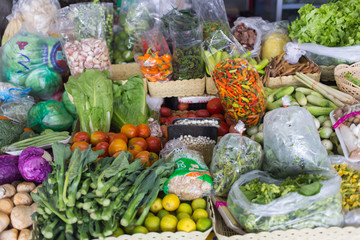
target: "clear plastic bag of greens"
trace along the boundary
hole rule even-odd
[[[72,75],[77,75],[83,72],[84,69],[98,69],[102,71],[106,70],[111,71],[111,65],[109,52],[106,40],[106,27],[112,23],[107,23],[107,18],[106,18],[108,10],[107,4],[99,3],[79,3],[77,4],[73,4],[67,7],[60,9],[56,20],[66,58]]]
[[[12,120],[16,121],[24,125],[27,121],[28,113],[32,107],[35,103],[33,97],[27,95],[22,97],[16,96],[11,98],[1,104],[0,109],[0,115],[5,116]]]
[[[248,231],[253,232],[295,229],[322,227],[341,226],[343,223],[340,188],[341,180],[340,176],[333,169],[322,176],[327,180],[320,180],[315,176],[298,176],[292,184],[290,179],[282,180],[278,180],[271,177],[268,173],[256,170],[242,175],[232,186],[228,196],[227,204],[230,211],[238,223]],[[313,179],[309,185],[308,179]],[[245,186],[250,182],[254,184]]]
[[[204,70],[204,61],[202,56],[201,45],[203,37],[202,36],[202,26],[195,12],[191,10],[182,10],[178,11],[174,9],[165,16],[167,22],[171,38],[173,57],[173,62],[174,80],[182,80],[203,78],[205,73]]]
[[[263,165],[263,169],[277,177],[295,176],[301,173],[328,171],[331,167],[327,152],[321,141],[320,137],[314,122],[313,117],[305,108],[293,106],[291,107],[275,109],[266,114],[264,118],[263,128],[264,142],[264,149],[266,157]]]
[[[213,177],[214,191],[215,195],[222,196],[226,196],[234,182],[242,175],[253,170],[258,170],[261,168],[263,157],[263,152],[260,144],[244,136],[242,136],[238,133],[229,133],[224,136],[216,145],[214,149],[212,161],[210,167],[210,171]]]
[[[166,157],[167,161],[171,161],[176,163],[175,171],[164,184],[164,190],[165,194],[172,193],[178,196],[182,200],[191,200],[210,195],[213,187],[212,178],[208,168],[205,163],[202,154],[196,151],[190,150],[178,139],[174,139],[167,143],[165,149],[162,150],[161,155]]]
[[[240,120],[248,126],[254,126],[258,124],[265,111],[266,105],[265,92],[258,73],[249,62],[250,58],[249,54],[245,52],[241,45],[236,40],[233,36],[228,37],[221,31],[216,31],[211,39],[205,40],[202,45],[207,68],[215,83],[223,107],[228,117],[235,123]]]
[[[336,155],[329,157],[332,165],[338,172],[342,178],[341,190],[342,196],[342,203],[344,215],[345,226],[349,226],[360,227],[360,204],[359,206],[360,196],[358,184],[358,180],[360,176],[360,164],[347,161],[345,157]]]
[[[29,127],[36,132],[39,133],[46,129],[50,129],[54,131],[65,131],[70,129],[74,121],[71,115],[66,110],[64,105],[56,100],[50,100],[46,101],[43,101],[32,107],[28,114],[27,125]]]
[[[193,9],[197,12],[203,26],[203,39],[211,38],[214,33],[219,30],[224,31],[225,35],[230,36],[231,34],[228,20],[225,5],[223,0],[209,0],[205,1],[201,0],[192,0],[193,5]]]
[[[31,88],[30,95],[43,99],[49,99],[61,89],[63,84],[61,74],[63,72],[67,69],[67,64],[62,51],[61,45],[58,39],[28,32],[21,30],[2,47],[1,67],[4,81],[25,88]]]

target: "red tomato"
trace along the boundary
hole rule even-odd
[[[144,150],[140,145],[136,144],[130,144],[128,148],[128,151],[132,154],[133,158],[132,156],[133,160],[135,156],[140,152]]]
[[[138,130],[135,125],[131,124],[126,124],[124,125],[123,125],[121,129],[121,133],[125,134],[128,139],[133,138],[138,136]]]
[[[160,113],[162,117],[170,117],[171,115],[171,109],[166,107],[161,107],[160,109]]]
[[[73,142],[83,142],[81,141],[88,142],[89,144],[90,136],[87,132],[77,132],[74,136]]]
[[[165,117],[161,117],[160,120],[160,124],[167,124],[167,118]]]
[[[221,120],[222,121],[226,120],[225,119],[223,115],[221,114],[214,114],[209,117],[214,118],[216,118]]]
[[[146,140],[144,138],[138,137],[136,137],[129,140],[129,145],[133,144],[137,144],[141,146],[144,149],[142,150],[147,150],[148,146]]]
[[[157,154],[148,152],[149,151],[140,151],[135,157],[135,159],[140,158],[141,162],[147,167],[151,166],[154,162],[158,160],[158,158]]]
[[[184,103],[180,103],[178,106],[178,110],[183,111],[188,109],[189,105],[190,104]]]
[[[184,118],[188,118],[189,114],[188,113],[184,113],[179,117]]]
[[[152,136],[150,138],[149,136],[146,140],[148,147],[148,151],[158,153],[161,149],[161,140],[159,138]]]
[[[197,116],[195,114],[191,113],[189,113],[188,118],[195,118]]]
[[[111,136],[110,135],[109,142],[110,144],[113,140],[117,139],[121,139],[125,141],[127,144],[128,140],[128,139],[125,134],[121,133],[116,133],[118,134],[115,134]]]
[[[168,119],[168,123],[169,125],[172,124],[175,119],[180,118],[180,116],[176,115],[177,116],[173,116]]]
[[[76,147],[77,148],[78,148],[82,151],[87,149],[89,145],[89,143],[82,141],[84,142],[79,141],[81,142],[77,142],[73,143],[72,147],[71,145],[71,150],[74,151]]]
[[[207,109],[211,114],[222,113],[224,112],[224,110],[221,104],[221,102],[219,98],[214,98],[209,101],[207,105]]]
[[[92,145],[96,146],[98,143],[103,142],[108,142],[109,138],[108,135],[104,132],[100,131],[96,131],[92,133],[90,137],[90,141]]]
[[[103,149],[104,150],[104,154],[103,154],[98,157],[103,158],[107,156],[108,156],[108,152],[109,144],[106,142],[100,142],[102,143],[98,143],[95,148],[96,151]]]
[[[226,118],[225,116],[225,120],[228,126],[229,125],[235,125],[235,124],[230,118]]]
[[[149,126],[145,124],[140,124],[137,126],[138,132],[138,136],[144,138],[146,138],[150,136],[151,132]]]
[[[218,131],[218,136],[223,136],[229,132],[229,127],[223,120],[220,124]]]
[[[127,151],[127,146],[126,142],[121,139],[116,139],[114,140],[113,140],[111,144],[109,146],[108,151],[110,156],[113,156],[115,153],[123,151]]]
[[[167,139],[168,135],[167,134],[167,126],[165,125],[161,125],[161,129],[163,137]]]
[[[196,116],[199,117],[205,118],[210,117],[210,113],[206,110],[202,109],[200,111],[199,109],[196,113]]]

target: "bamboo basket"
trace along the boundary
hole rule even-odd
[[[212,95],[216,95],[217,93],[217,89],[214,81],[211,76],[206,76],[206,93]]]
[[[350,72],[351,75],[356,78],[360,79],[360,62],[349,65],[351,66],[344,64],[338,65],[335,69],[334,74],[336,83],[340,90],[344,92],[349,94],[354,97],[358,100],[360,100],[360,87],[349,81],[345,76],[346,73]]]
[[[265,87],[274,88],[278,88],[284,86],[296,85],[297,86],[306,86],[295,79],[295,75],[289,75],[291,76],[286,76],[271,78],[265,83]],[[310,74],[306,74],[307,76],[312,78],[314,80],[319,82],[320,80],[321,74],[320,72],[318,73]]]

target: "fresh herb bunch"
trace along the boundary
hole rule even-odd
[[[201,50],[201,43],[203,38],[202,33],[202,27],[199,19],[193,10],[179,10],[174,9],[162,18],[164,24],[169,30],[171,37],[171,43],[173,50],[173,58],[174,80],[192,79],[201,78],[204,76],[204,63]]]
[[[230,36],[231,32],[229,27],[227,23],[219,21],[204,21],[203,24],[203,37],[204,41],[205,39],[210,37],[211,38],[213,33],[216,31],[220,30],[223,31],[226,36]]]
[[[300,43],[314,43],[325,46],[332,47],[337,47],[359,45],[360,43],[360,35],[357,27],[360,25],[360,0],[343,0],[321,5],[320,9],[310,4],[307,4],[299,9],[299,18],[289,25],[289,35],[292,39],[296,39]]]

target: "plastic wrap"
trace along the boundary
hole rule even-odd
[[[62,79],[60,74],[67,69],[66,61],[63,55],[61,44],[57,39],[36,34],[20,31],[2,47],[2,71],[4,80],[17,86],[20,86],[26,88],[31,88],[30,95],[44,99],[49,99],[62,88]]]
[[[164,190],[165,194],[172,193],[178,196],[182,200],[191,200],[209,195],[211,193],[213,185],[211,176],[209,170],[204,161],[202,156],[199,152],[190,150],[187,149],[186,145],[175,139],[168,142],[165,147],[161,152],[162,157],[165,155],[167,160],[176,163],[176,167],[174,172],[164,184]]]
[[[254,170],[258,170],[261,168],[263,157],[263,152],[260,144],[248,138],[237,133],[231,133],[225,135],[215,147],[211,164],[210,169],[213,179],[214,189],[214,193],[219,196],[226,196],[230,190],[232,185],[241,175]]]
[[[173,52],[173,62],[174,80],[181,80],[203,78],[205,73],[204,70],[204,62],[201,50],[201,45],[203,37],[202,34],[202,26],[194,11],[190,10],[182,10],[178,11],[174,9],[167,14],[164,18],[166,19],[165,23],[168,27],[170,33]]]
[[[29,111],[35,103],[34,99],[30,96],[25,95],[27,96],[21,97],[13,97],[4,102],[0,107],[0,115],[5,116],[12,120],[16,121],[24,125],[27,121],[28,113]]]
[[[276,109],[265,115],[263,131],[264,137],[264,149],[266,156],[263,167],[263,169],[277,177],[295,176],[301,173],[316,172],[327,170],[331,167],[327,152],[321,141],[320,137],[314,122],[313,117],[305,108],[294,106],[291,107]]]
[[[262,35],[261,26],[266,23],[261,17],[251,17],[247,18],[243,17],[240,17],[235,20],[234,25],[234,26],[231,30],[232,33],[242,46],[247,50],[251,52],[251,57],[256,57],[260,55],[261,45]],[[239,32],[238,29],[243,23],[249,30],[254,30],[252,31],[245,32],[242,28]]]
[[[250,202],[239,187],[255,179],[260,179],[261,182],[278,185],[283,181],[272,178],[265,172],[256,170],[243,175],[235,182],[230,191],[227,203],[230,211],[240,225],[248,231],[253,232],[293,229],[339,226],[343,225],[343,216],[341,212],[341,198],[340,189],[341,179],[334,170],[326,176],[328,180],[321,181],[322,186],[320,192],[312,196],[305,196],[295,192],[288,193],[274,200],[267,204],[258,204]]]
[[[209,0],[205,1],[201,0],[195,0],[191,3],[193,3],[193,8],[197,13],[200,19],[203,26],[203,39],[210,38],[216,31],[221,30],[228,36],[231,34],[228,20],[225,5],[223,0]]]
[[[72,75],[77,75],[83,72],[84,69],[88,69],[111,70],[111,65],[109,53],[106,40],[106,19],[107,5],[105,4],[89,3],[81,3],[77,4],[73,4],[67,7],[60,9],[57,20],[57,24],[67,61]]]
[[[350,210],[343,207],[344,215],[345,226],[349,226],[360,227],[360,206],[356,208]],[[354,175],[355,174],[360,174],[360,164],[358,163],[353,163],[348,161],[342,156],[330,156],[330,160],[332,165],[340,165],[344,164],[347,168],[355,171]],[[351,193],[351,196],[349,196],[349,192],[345,193],[346,192],[342,191],[343,197],[343,202],[346,202],[348,200],[352,201],[353,195],[354,197],[353,201],[355,202],[359,202],[360,198],[359,187],[356,186],[356,183],[352,183],[354,188],[356,188],[355,192]],[[347,183],[350,182],[345,179],[342,183],[342,185]],[[344,169],[345,173],[348,170]],[[346,178],[349,176],[345,176]],[[341,176],[343,176],[342,173]],[[345,196],[346,193],[346,198]]]
[[[258,73],[255,69],[251,67],[248,61],[249,55],[245,53],[241,45],[235,40],[233,36],[229,38],[221,31],[217,31],[209,41],[204,41],[203,46],[204,54],[208,70],[209,70],[216,85],[221,102],[228,117],[234,122],[242,121],[248,126],[256,126],[265,112],[266,105],[265,92]]]
[[[168,81],[171,79],[173,71],[172,62],[172,57],[167,43],[163,35],[161,30],[164,26],[158,21],[154,28],[144,33],[134,47],[134,58],[141,66],[141,70],[144,75],[148,80],[152,82],[163,81]]]

